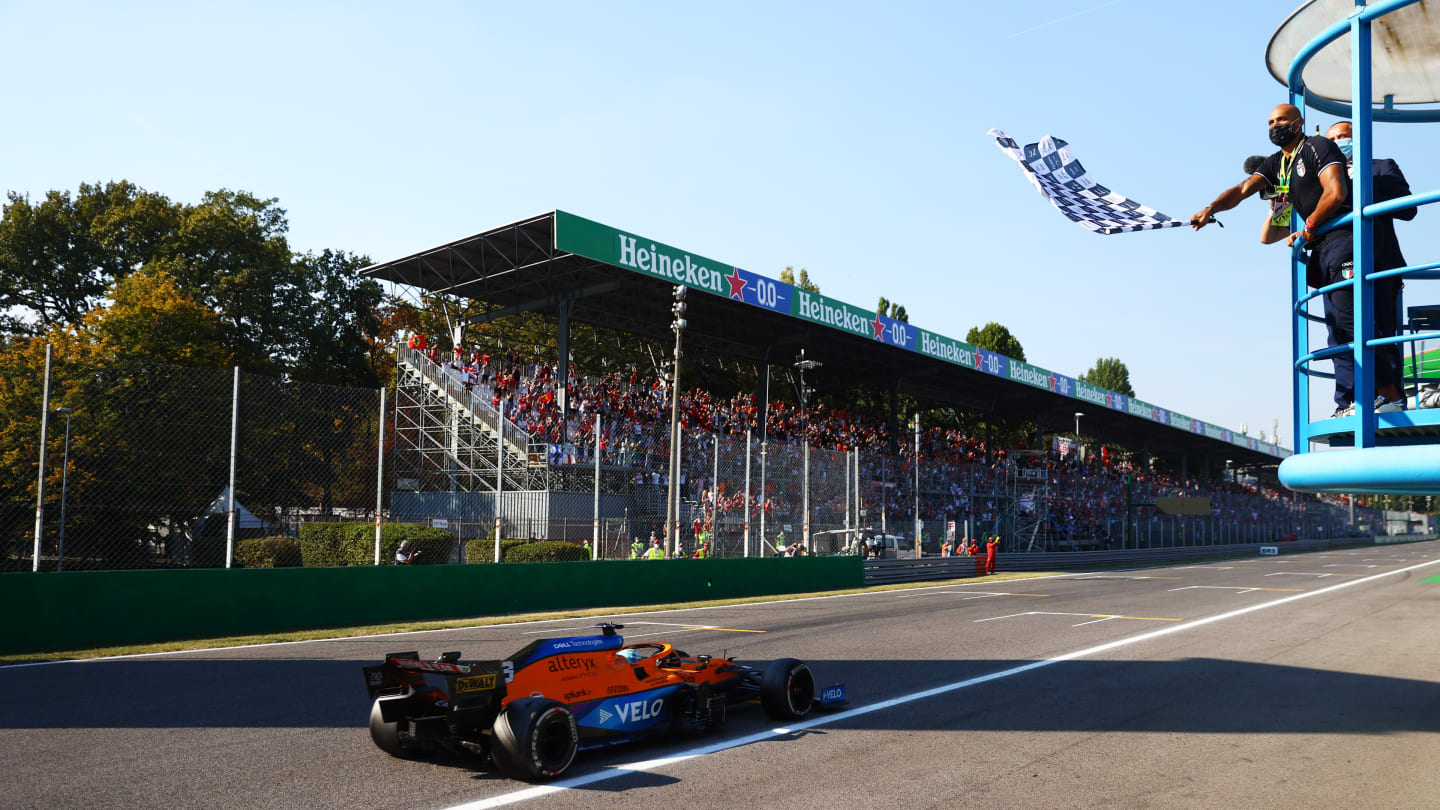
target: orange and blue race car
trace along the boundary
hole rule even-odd
[[[379,748],[395,757],[418,758],[440,748],[486,755],[497,769],[516,779],[541,780],[559,777],[571,766],[578,752],[664,733],[711,731],[724,725],[728,707],[758,700],[770,717],[781,722],[803,718],[816,708],[844,704],[845,687],[838,683],[817,693],[814,677],[806,663],[790,658],[775,660],[762,669],[739,664],[729,658],[687,654],[662,641],[626,645],[618,632],[624,625],[600,624],[601,635],[537,640],[503,661],[461,661],[459,652],[445,652],[436,661],[422,661],[416,652],[390,653],[380,665],[363,667],[372,704],[369,722],[371,737]]]

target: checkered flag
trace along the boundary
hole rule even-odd
[[[1171,218],[1094,182],[1079,161],[1073,155],[1066,142],[1048,135],[1038,142],[1021,146],[999,129],[992,129],[987,134],[995,137],[999,148],[1017,162],[1034,187],[1068,218],[1090,231],[1105,234],[1130,232],[1184,226],[1186,222]]]

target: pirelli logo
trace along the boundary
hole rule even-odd
[[[461,693],[487,690],[495,688],[496,684],[496,675],[492,674],[463,677],[457,678],[456,684],[456,690]]]

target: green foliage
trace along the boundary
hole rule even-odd
[[[179,225],[178,212],[165,197],[148,192],[124,181],[95,185],[81,184],[76,194],[50,190],[42,201],[32,202],[29,197],[10,192],[0,220],[0,333],[39,335],[55,327],[79,322],[112,283],[155,257]]]
[[[1092,368],[1079,378],[1091,384],[1131,397],[1135,396],[1127,365],[1117,358],[1100,357]]]
[[[84,319],[82,334],[93,341],[92,347],[98,358],[125,357],[148,362],[210,368],[231,367],[233,357],[223,348],[225,327],[219,316],[180,290],[173,279],[160,270],[144,268],[118,281],[107,293],[105,304],[91,311]]]
[[[467,540],[465,544],[465,559],[467,563],[494,563],[494,544],[491,538]],[[502,562],[509,561],[509,556],[513,549],[526,545],[528,541],[524,539],[501,539],[501,556]]]
[[[371,565],[374,559],[374,526],[368,523],[352,522],[317,522],[303,524],[300,529],[300,547],[304,565],[308,567]],[[420,553],[413,564],[443,564],[449,562],[455,541],[454,534],[445,530],[408,524],[389,523],[383,526],[381,541],[381,564],[393,564],[395,551],[402,541],[408,540]]]
[[[236,544],[235,555],[235,562],[237,566],[245,568],[262,568],[297,567],[302,565],[302,555],[300,541],[296,538],[285,536],[274,536],[241,540]]]
[[[0,334],[41,335],[66,326],[93,328],[85,316],[104,304],[102,294],[142,269],[152,275],[145,285],[120,296],[112,292],[112,306],[128,301],[133,310],[164,302],[150,322],[156,337],[138,341],[109,341],[119,355],[146,358],[177,343],[187,344],[189,351],[170,355],[168,362],[192,362],[187,353],[199,354],[201,365],[221,356],[248,371],[341,385],[376,387],[380,380],[372,356],[380,326],[381,287],[374,280],[360,279],[355,271],[369,260],[339,251],[297,254],[289,248],[287,216],[276,200],[230,190],[208,191],[197,205],[180,204],[121,180],[103,185],[81,185],[76,193],[52,191],[39,204],[11,192],[0,223]],[[117,321],[118,336],[134,336],[139,321]]]
[[[802,268],[799,272],[798,279],[792,266],[788,266],[781,271],[779,280],[800,289],[817,294],[821,292],[820,287],[810,277],[806,269]]]
[[[589,561],[590,557],[589,551],[580,545],[562,541],[542,541],[518,546],[505,553],[504,561],[508,563]]]
[[[972,327],[967,334],[965,342],[986,350],[999,353],[1016,360],[1025,361],[1026,357],[1020,341],[1012,335],[1008,328],[994,321],[988,323],[983,327]]]
[[[890,301],[882,295],[878,301],[876,309],[878,314],[892,318],[896,320],[908,323],[908,314],[904,306]]]

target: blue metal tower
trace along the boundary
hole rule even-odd
[[[1440,495],[1440,407],[1376,414],[1369,406],[1375,397],[1375,348],[1390,344],[1402,345],[1440,338],[1440,331],[1406,332],[1403,324],[1398,336],[1377,338],[1374,333],[1375,282],[1388,278],[1440,279],[1440,261],[1381,271],[1373,271],[1373,220],[1380,215],[1440,200],[1440,190],[1374,203],[1371,171],[1355,171],[1352,183],[1353,211],[1331,223],[1328,229],[1352,222],[1355,277],[1308,292],[1302,254],[1296,250],[1291,263],[1295,454],[1280,464],[1279,477],[1286,486],[1297,491]],[[1440,9],[1431,0],[1311,0],[1294,12],[1273,34],[1267,54],[1271,72],[1289,88],[1291,104],[1351,119],[1353,130],[1353,166],[1371,166],[1374,122],[1440,123],[1440,108],[1400,109],[1396,106],[1440,104]],[[1355,368],[1355,414],[1337,418],[1310,419],[1310,379],[1334,375],[1312,368],[1316,361],[1351,352]],[[1313,350],[1309,347],[1309,323],[1324,320],[1308,311],[1312,300],[1347,286],[1353,287],[1354,343]],[[1330,451],[1312,452],[1311,442],[1331,445]],[[1375,36],[1383,46],[1372,51]]]

